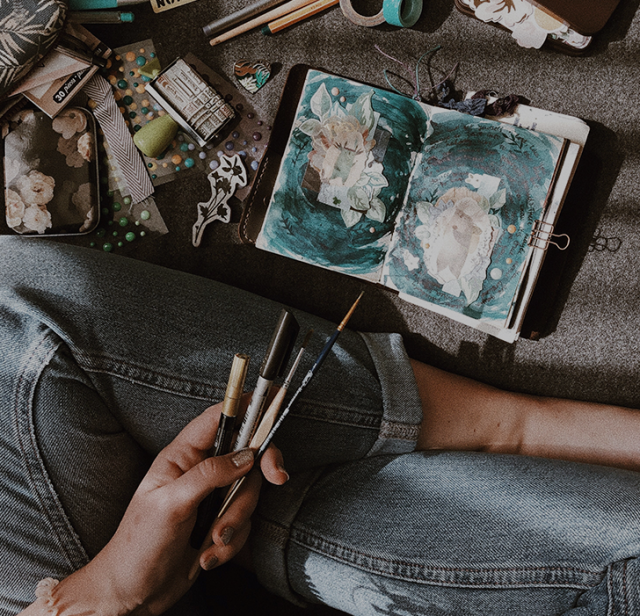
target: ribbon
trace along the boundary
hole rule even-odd
[[[108,81],[97,73],[85,85],[83,89],[95,104],[93,112],[105,136],[111,152],[119,166],[131,195],[133,203],[141,203],[155,191],[143,160],[135,145],[115,100],[111,86]]]

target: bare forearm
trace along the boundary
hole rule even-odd
[[[528,455],[607,465],[640,471],[640,412],[621,407],[511,393],[416,362],[412,362],[423,404],[424,417],[417,449],[443,449],[484,451]]]

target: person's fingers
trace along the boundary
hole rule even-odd
[[[250,518],[257,504],[259,495],[262,478],[260,472],[253,472],[248,475],[229,506],[222,516],[216,521],[213,527],[211,536],[213,544],[199,556],[202,568],[212,567],[212,563],[221,564],[232,558],[242,547],[247,538],[250,525]]]
[[[227,455],[207,458],[179,477],[172,483],[172,497],[175,501],[194,508],[210,493],[216,488],[227,486],[233,483],[247,473],[253,465],[254,453],[251,449],[243,449]]]
[[[184,427],[174,440],[159,453],[152,465],[150,471],[160,485],[164,482],[178,477],[209,456],[214,443],[223,404],[219,403],[205,409],[201,414]],[[246,393],[242,397],[238,411],[238,419],[242,417],[251,398],[251,393]]]
[[[290,478],[285,468],[282,453],[275,445],[270,444],[260,460],[260,467],[266,479],[271,483],[277,485],[282,485]]]
[[[251,523],[249,519],[240,528],[226,527],[230,530],[225,534],[225,539],[229,542],[221,547],[215,544],[210,547],[201,554],[199,561],[201,568],[205,570],[209,570],[214,568],[227,562],[237,555],[246,542],[249,536],[251,528]]]

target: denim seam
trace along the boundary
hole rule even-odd
[[[604,572],[572,567],[555,566],[496,568],[438,567],[411,562],[390,559],[375,555],[357,551],[327,540],[307,531],[293,528],[288,539],[306,549],[366,572],[411,582],[454,587],[490,588],[545,587],[560,587],[581,589],[585,590],[591,588],[602,580]],[[451,574],[485,575],[489,574],[506,575],[515,573],[544,574],[563,574],[569,576],[580,576],[591,579],[587,581],[568,580],[555,582],[547,579],[508,582],[472,581],[454,580]]]
[[[103,374],[123,379],[135,384],[172,394],[186,396],[208,402],[215,400],[222,399],[225,390],[223,386],[218,386],[191,379],[183,378],[156,370],[152,370],[121,358],[115,358],[103,355],[87,353],[76,349],[72,349],[73,357],[85,372],[93,374]]]
[[[18,445],[21,452],[31,490],[38,501],[42,514],[49,524],[70,567],[74,570],[80,568],[88,562],[88,556],[60,501],[55,488],[49,476],[40,452],[35,431],[33,402],[39,378],[62,342],[53,332],[48,331],[33,347],[25,362],[16,384],[14,402],[15,424]]]
[[[81,351],[74,349],[73,354],[76,361],[88,374],[103,374],[124,379],[133,383],[169,393],[186,396],[207,401],[222,399],[226,386],[218,386],[177,376],[148,368],[124,359]],[[354,406],[319,403],[303,399],[297,404],[295,412],[296,417],[326,422],[329,410],[332,423],[337,425],[361,427],[378,431],[380,427],[380,416],[361,414],[354,420]]]

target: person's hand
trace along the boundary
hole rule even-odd
[[[254,464],[253,452],[249,449],[214,458],[206,457],[213,444],[222,405],[218,404],[208,409],[184,428],[172,443],[160,452],[134,495],[116,532],[108,544],[88,565],[60,583],[53,591],[54,602],[63,616],[65,607],[72,608],[74,613],[82,613],[82,606],[91,612],[107,616],[114,614],[160,614],[178,600],[194,582],[196,576],[190,575],[199,553],[189,546],[189,538],[195,522],[198,505],[213,489],[229,485],[249,472]],[[250,517],[257,503],[262,474],[254,470],[250,473],[236,497],[222,517],[215,522],[212,536],[214,544],[200,556],[200,563],[209,569],[226,562],[238,552],[247,539],[250,529]],[[273,484],[283,484],[289,478],[282,465],[282,456],[275,447],[270,447],[261,460],[262,473]]]

